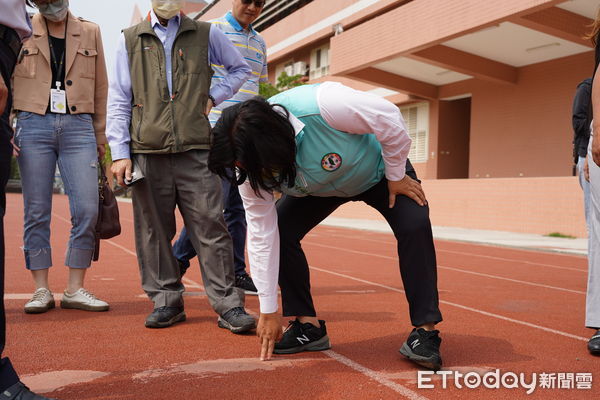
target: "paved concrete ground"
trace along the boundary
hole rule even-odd
[[[517,233],[498,231],[467,229],[463,228],[433,226],[434,237],[437,239],[486,244],[501,246],[576,254],[581,255],[587,255],[587,238],[578,238],[574,239],[564,238],[557,238],[534,234]],[[323,221],[323,225],[359,229],[380,232],[392,232],[385,220],[379,220],[352,218],[336,217],[332,216]]]
[[[433,225],[434,238],[444,240],[483,244],[516,248],[565,253],[587,256],[588,238],[560,238],[534,234],[487,230],[469,229],[464,228],[437,226]],[[356,229],[378,232],[391,233],[391,230],[385,220],[371,208],[361,203],[347,203],[322,222],[322,225]],[[119,198],[119,201],[132,202],[127,198]]]

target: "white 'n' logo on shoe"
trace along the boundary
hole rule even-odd
[[[419,339],[414,340],[411,344],[411,347],[414,349],[415,348],[421,344],[419,341]]]
[[[305,336],[307,335],[302,335],[301,337],[297,337],[297,339],[300,343],[301,344],[307,343],[310,342],[310,339]]]

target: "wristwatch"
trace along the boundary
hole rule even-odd
[[[214,107],[216,106],[216,102],[214,98],[211,94],[208,94],[208,98],[212,101],[212,106]]]

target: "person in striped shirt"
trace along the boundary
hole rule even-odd
[[[258,17],[263,9],[266,0],[232,0],[232,10],[221,17],[210,21],[213,25],[221,30],[230,40],[241,54],[252,70],[252,74],[235,95],[217,106],[213,107],[209,115],[209,122],[213,127],[219,119],[224,109],[249,99],[259,94],[259,82],[267,82],[267,69],[266,46],[265,42],[261,35],[253,29],[252,24]],[[228,181],[222,180],[224,215],[233,243],[234,252],[235,284],[247,294],[257,295],[256,287],[247,272],[244,253],[246,238],[246,223],[244,209],[237,186],[231,185]],[[173,252],[178,261],[182,276],[190,265],[190,260],[197,254],[190,241],[185,228],[173,247]],[[212,78],[214,84],[222,80],[227,73],[223,66],[212,64],[214,74]]]

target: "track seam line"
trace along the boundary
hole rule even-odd
[[[488,316],[530,327],[538,329],[570,338],[587,342],[589,338],[582,337],[550,328],[519,320],[470,307],[447,301],[439,300],[440,303]],[[347,275],[312,266],[309,267],[312,269],[322,272],[346,278],[352,280],[383,288],[400,293],[405,293],[404,290],[354,277]]]
[[[340,354],[330,350],[324,351],[324,353],[329,357],[340,363],[345,365],[358,372],[379,383],[412,400],[428,400],[427,398],[419,395],[406,387],[396,383],[382,376],[378,373]],[[124,251],[129,254],[137,257],[136,253],[110,240],[106,240],[106,242]],[[188,278],[184,278],[181,280],[186,280],[196,287],[201,287],[198,283]],[[64,218],[57,215],[58,218],[68,222],[71,222]]]
[[[465,270],[457,268],[438,265],[437,268],[442,269],[485,277],[492,279],[503,280],[526,285],[562,291],[585,295],[586,293],[581,291],[537,283],[520,280],[494,275]],[[306,244],[349,252],[392,260],[396,260],[399,258],[370,253],[349,249],[342,248],[334,246],[325,245],[308,241],[305,241]]]
[[[510,262],[517,262],[534,266],[546,267],[570,271],[574,271],[583,273],[587,273],[586,269],[573,268],[554,265],[543,263],[539,263],[528,261],[524,261],[516,259],[507,258],[484,255],[480,254],[448,250],[440,249],[436,249],[436,252],[444,252],[469,256],[499,260]],[[361,240],[384,244],[395,245],[397,242],[387,241],[382,241],[366,238],[361,238]],[[354,239],[354,236],[346,235],[340,235],[334,233],[333,236],[344,238]],[[489,244],[473,243],[466,243],[479,246],[498,247]],[[517,251],[536,252],[534,250],[522,249],[514,249]],[[564,256],[580,256],[578,255],[570,255],[564,254]],[[445,240],[443,239],[435,239],[438,240]]]

